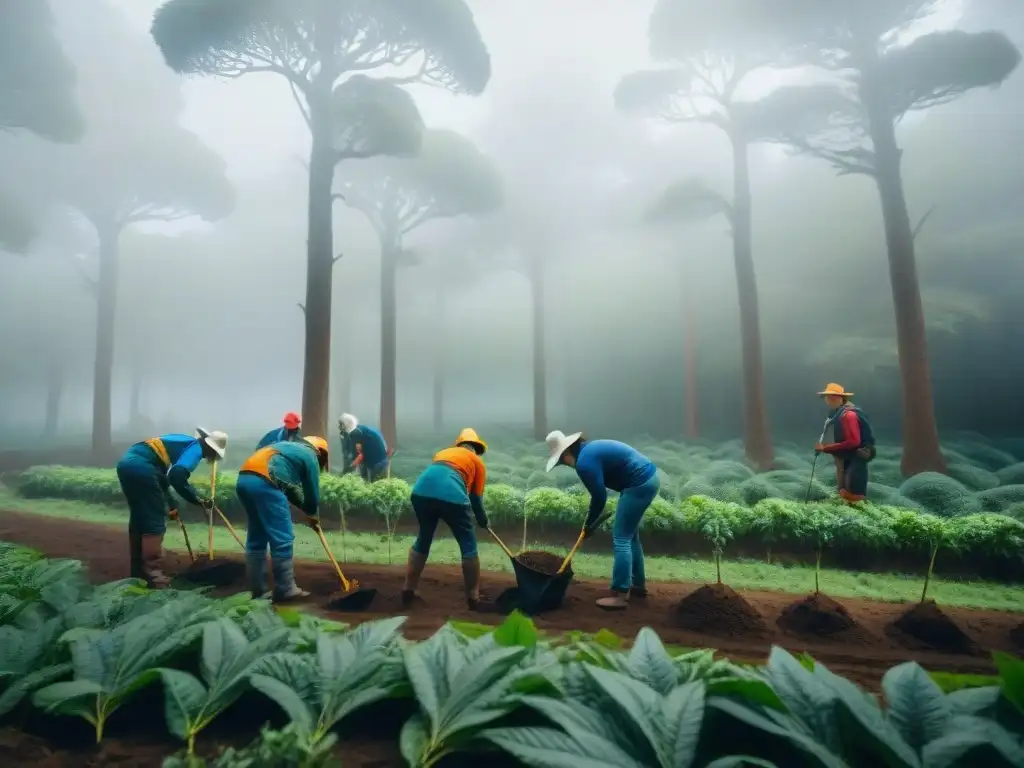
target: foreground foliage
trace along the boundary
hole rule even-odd
[[[455,753],[503,752],[526,766],[688,766],[883,766],[919,768],[1024,766],[1024,661],[997,655],[998,684],[945,692],[919,665],[907,662],[887,672],[880,701],[815,662],[774,647],[764,668],[735,665],[705,650],[672,655],[650,628],[641,630],[628,650],[609,632],[544,640],[529,620],[515,613],[495,630],[480,625],[450,624],[422,643],[407,642],[400,634],[403,616],[363,624],[352,630],[241,596],[220,600],[185,591],[150,592],[131,580],[91,588],[78,561],[51,560],[14,545],[0,544],[0,717],[16,721],[31,708],[87,720],[102,741],[107,718],[150,686],[162,685],[167,730],[186,744],[182,752],[166,761],[167,768],[337,765],[330,750],[338,738],[336,727],[352,715],[389,702],[408,705],[392,733],[408,766],[426,768]],[[292,723],[279,732],[266,728],[248,748],[227,750],[209,763],[195,754],[195,736],[245,696],[266,696]]]

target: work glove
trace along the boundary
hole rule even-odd
[[[168,512],[168,519],[173,520],[179,520],[179,511],[176,509],[170,509]]]
[[[602,514],[596,520],[586,522],[583,529],[583,536],[584,540],[589,539],[600,527],[609,516],[606,514]]]
[[[477,525],[481,528],[485,529],[489,528],[489,521],[486,515],[481,516],[477,514],[476,519]]]
[[[314,517],[307,515],[305,521],[306,525],[315,531],[321,528],[320,521],[318,517]]]

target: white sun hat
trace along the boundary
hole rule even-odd
[[[201,427],[197,427],[195,437],[200,440],[207,446],[217,454],[219,458],[223,459],[226,453],[226,449],[228,441],[228,435],[224,432],[215,430],[211,431]]]
[[[582,436],[582,432],[577,432],[567,436],[559,430],[554,430],[547,435],[546,440],[549,452],[549,456],[546,467],[546,471],[549,472],[557,465],[563,453],[571,446]]]
[[[350,433],[358,427],[358,420],[354,415],[347,413],[343,413],[340,418],[340,421],[343,429],[346,433]]]

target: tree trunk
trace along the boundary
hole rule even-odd
[[[532,321],[533,391],[533,429],[536,440],[544,440],[548,432],[546,392],[547,377],[546,373],[545,280],[543,261],[538,254],[532,254],[529,275],[532,305]]]
[[[46,440],[56,440],[59,427],[60,406],[66,379],[64,367],[59,355],[54,355],[48,366],[47,389],[44,430],[43,435]]]
[[[99,242],[99,266],[97,288],[96,345],[94,367],[92,450],[94,460],[98,463],[105,463],[113,458],[111,398],[115,335],[115,323],[119,265],[119,228],[113,221],[95,222]]]
[[[350,336],[352,332],[350,326],[346,324],[342,328],[340,334],[340,343],[337,349],[334,382],[336,393],[336,406],[339,414],[352,411],[352,379],[353,363],[351,351],[351,341]]]
[[[307,266],[305,306],[305,336],[302,402],[303,432],[314,435],[327,435],[330,377],[333,247],[332,193],[335,165],[332,146],[332,125],[328,88],[325,94],[321,93],[322,85],[314,83],[309,98],[312,144],[309,164]]]
[[[380,430],[390,449],[397,448],[396,378],[397,301],[396,296],[398,245],[392,236],[381,237],[381,273],[380,277],[381,345],[380,422]]]
[[[128,420],[130,424],[135,424],[141,416],[141,411],[140,404],[141,400],[142,376],[139,368],[135,366],[132,372],[130,395],[129,416]]]
[[[434,316],[435,320],[433,362],[434,367],[433,376],[433,426],[435,433],[440,434],[444,428],[444,401],[446,334],[444,292],[443,287],[437,286],[435,290],[435,307]]]
[[[891,289],[893,298],[902,389],[902,429],[903,451],[900,470],[906,476],[928,471],[945,473],[947,468],[941,449],[935,417],[924,316],[916,266],[914,238],[901,178],[901,152],[896,142],[894,124],[888,117],[871,115],[872,110],[869,105],[869,117],[876,162],[876,183],[879,193],[888,254]]]
[[[699,406],[697,376],[697,317],[694,292],[692,291],[684,273],[682,286],[684,365],[684,400],[685,436],[693,441],[699,437]]]
[[[751,196],[749,173],[748,143],[741,137],[732,137],[734,161],[733,218],[733,243],[740,316],[744,394],[744,436],[746,457],[762,471],[770,469],[773,461],[773,451],[766,412],[757,284],[752,252]]]

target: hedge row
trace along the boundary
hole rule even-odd
[[[884,555],[929,552],[935,543],[964,557],[1008,559],[1019,565],[1024,554],[1024,520],[1001,514],[981,513],[945,518],[905,508],[868,504],[853,507],[834,501],[805,503],[779,499],[764,499],[751,506],[696,496],[675,503],[658,497],[644,517],[643,529],[656,537],[688,536],[708,539],[708,520],[726,521],[730,541],[742,538],[760,543],[763,552],[782,549],[813,551],[822,534],[822,524],[828,527],[826,542],[832,546],[866,550]],[[504,484],[491,484],[485,491],[484,505],[494,526],[526,526],[534,530],[580,528],[585,518],[590,496],[543,487],[525,492]],[[394,529],[395,523],[410,513],[410,487],[404,480],[392,479],[369,484],[354,476],[323,475],[320,489],[325,506],[342,511],[348,523]],[[122,503],[123,499],[114,470],[50,467],[34,467],[22,475],[19,491],[23,496],[61,498],[110,504]],[[234,490],[236,472],[219,472],[217,480],[217,501],[223,510],[240,513]],[[208,492],[208,479],[196,478],[200,493]],[[617,500],[612,493],[606,512],[613,512]]]

